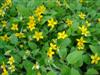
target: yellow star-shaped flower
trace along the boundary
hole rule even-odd
[[[18,31],[18,24],[12,24],[11,30]]]
[[[86,42],[83,38],[82,36],[80,39],[76,39],[77,41],[78,50],[79,49],[84,49],[84,43],[86,43]]]
[[[94,64],[98,64],[98,61],[100,61],[100,57],[96,54],[95,55],[91,55],[91,59],[92,59],[91,63]]]
[[[15,62],[14,58],[11,56],[9,59],[8,63],[11,65]]]
[[[89,34],[89,32],[86,26],[84,25],[81,27],[78,28],[80,29],[82,33],[81,34],[85,36],[88,36]]]
[[[84,20],[86,16],[85,14],[81,12],[79,15],[80,18]]]
[[[53,58],[51,57],[55,54],[54,53],[50,47],[47,53],[48,57],[51,59]]]
[[[66,31],[61,31],[63,32],[58,32],[58,39],[64,39],[68,37],[68,34],[64,32]]]
[[[43,35],[42,34],[44,33],[35,31],[35,35],[32,37],[34,38],[38,41],[41,39],[43,39]]]
[[[66,23],[69,27],[72,25],[73,21],[69,19],[68,20],[67,18]]]
[[[56,24],[57,26],[57,21],[52,18],[48,20],[48,26],[52,28],[52,30],[55,26]]]

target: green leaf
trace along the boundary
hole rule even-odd
[[[78,67],[79,65],[80,67],[83,63],[82,54],[84,53],[81,51],[75,51],[71,52],[67,57],[67,60],[69,64],[72,64]]]
[[[53,71],[51,71],[46,74],[48,75],[55,75],[57,74]]]
[[[85,74],[86,75],[98,75],[99,74],[97,70],[93,68],[89,68]]]
[[[73,68],[72,67],[70,75],[80,75],[79,71]]]
[[[84,54],[83,56],[83,60],[86,64],[90,64],[91,60],[88,54]]]
[[[63,67],[62,65],[61,71],[61,75],[67,75],[65,74],[70,75],[70,68],[64,65]]]
[[[19,44],[18,43],[18,40],[16,36],[14,35],[16,34],[12,34],[10,37],[10,42],[15,45]]]
[[[27,72],[27,75],[34,75],[34,71],[32,70],[33,64],[33,63],[27,60],[26,59],[23,63],[23,65]]]
[[[67,47],[69,44],[70,46],[71,40],[70,38],[67,38],[63,40],[61,39],[60,39],[57,41],[57,45],[60,47]]]
[[[91,50],[95,55],[96,53],[100,55],[100,46],[94,45],[96,46],[91,45],[89,46]]]
[[[65,58],[67,54],[67,48],[65,47],[61,47],[58,52],[60,57],[63,58]]]
[[[34,42],[30,42],[29,40],[28,44],[29,46],[32,50],[37,48],[37,46]]]

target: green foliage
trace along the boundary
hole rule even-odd
[[[0,75],[99,75],[100,67],[100,0],[0,0]],[[9,74],[5,74],[3,73],[8,73]],[[79,38],[84,38],[82,39]]]

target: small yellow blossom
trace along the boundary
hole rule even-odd
[[[48,26],[52,28],[52,30],[55,26],[56,24],[57,26],[57,21],[52,18],[48,20]]]
[[[16,71],[15,70],[15,65],[11,65],[8,69],[12,72]]]
[[[86,43],[86,42],[83,38],[82,36],[80,39],[76,39],[77,41],[78,50],[79,49],[84,49],[84,43]]]
[[[58,32],[58,39],[64,39],[68,37],[68,34],[64,32],[66,31],[61,31],[63,32]]]
[[[19,33],[14,34],[19,38],[25,38],[25,37],[24,33],[21,32]]]
[[[38,70],[40,67],[37,61],[33,66],[32,69]]]
[[[3,71],[1,75],[8,75],[8,71],[6,69],[6,64],[5,66],[4,61],[2,66],[1,64],[1,69],[2,67]]]
[[[98,64],[98,61],[100,61],[100,57],[96,54],[95,55],[91,55],[91,59],[92,59],[91,63],[94,64]]]
[[[6,66],[3,61],[3,64],[1,66],[2,69],[6,68]]]
[[[8,70],[7,72],[6,68],[4,68],[2,74],[3,75],[8,75]]]
[[[2,27],[6,27],[7,25],[7,21],[1,21],[2,25]]]
[[[73,21],[69,19],[68,20],[67,18],[66,23],[69,27],[72,25]]]
[[[11,65],[15,62],[14,58],[11,56],[9,59],[8,63]]]
[[[12,24],[11,30],[18,31],[18,24]]]
[[[26,24],[28,24],[28,28],[30,29],[31,32],[34,28],[35,30],[35,24],[36,26],[35,20],[33,16],[30,16],[29,18],[29,22]]]
[[[84,20],[86,16],[85,14],[81,12],[79,15],[80,18]]]
[[[38,18],[39,23],[43,17],[44,16],[40,15],[39,14]]]
[[[42,5],[38,7],[37,8],[35,11],[35,15],[37,16],[38,20],[38,21],[42,21],[40,20],[44,17],[41,15],[45,12],[46,8],[44,5]]]
[[[53,50],[57,50],[57,45],[52,43],[50,43],[50,48]]]
[[[45,12],[46,8],[44,5],[42,5],[38,7],[37,8],[35,11],[35,15],[38,16],[39,16]]]
[[[89,32],[86,26],[85,25],[81,25],[83,26],[78,28],[80,29],[82,33],[81,34],[85,36],[88,36],[89,34]]]
[[[9,41],[9,38],[7,34],[5,34],[5,35],[0,37],[3,41]]]
[[[44,33],[35,31],[35,35],[32,37],[34,38],[38,41],[41,39],[43,39],[43,35],[42,34]]]
[[[54,53],[50,47],[47,53],[47,56],[51,59],[53,58],[51,57],[55,54]]]

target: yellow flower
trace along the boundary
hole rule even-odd
[[[57,21],[56,21],[52,18],[48,20],[48,26],[52,28],[53,29],[56,24],[57,26]]]
[[[6,68],[4,68],[3,71],[2,75],[8,75],[8,70],[7,72]]]
[[[63,32],[58,32],[58,39],[64,39],[68,37],[68,34],[65,33],[65,31],[61,31]]]
[[[25,38],[25,37],[24,33],[21,32],[19,33],[14,34],[19,38]]]
[[[7,25],[7,21],[1,21],[2,25],[2,27],[6,27]]]
[[[8,71],[6,69],[6,64],[5,66],[4,61],[2,66],[1,64],[1,68],[3,69],[2,75],[8,75]]]
[[[85,14],[81,12],[79,15],[80,18],[84,20],[86,16]]]
[[[40,15],[39,14],[38,18],[39,23],[43,17],[44,16]]]
[[[44,5],[42,5],[38,7],[37,8],[35,11],[35,15],[38,16],[39,16],[45,12],[46,8]]]
[[[3,41],[9,41],[9,38],[6,33],[5,35],[0,37]]]
[[[79,49],[84,49],[84,43],[86,43],[86,42],[83,38],[82,36],[80,39],[76,39],[77,41],[78,50]]]
[[[15,70],[15,65],[11,65],[8,69],[12,72],[16,71]]]
[[[6,66],[3,61],[3,64],[1,66],[2,69],[6,68]]]
[[[11,30],[13,30],[16,31],[14,30],[18,31],[18,24],[12,24]]]
[[[30,19],[28,23],[27,22],[28,26],[28,27],[30,30],[31,32],[34,28],[35,30],[35,24],[36,26],[35,20],[33,16],[30,16],[29,19]]]
[[[8,63],[11,65],[15,62],[14,58],[11,56],[9,59]]]
[[[53,50],[57,50],[57,45],[52,43],[50,43],[50,48]]]
[[[84,25],[81,27],[78,28],[80,29],[82,33],[81,34],[85,36],[88,36],[89,35],[89,31],[88,31],[86,26]]]
[[[54,54],[54,53],[50,47],[47,53],[47,56],[51,59]]]
[[[34,69],[38,70],[40,67],[37,61],[36,64],[33,65],[32,69]]]
[[[100,59],[100,57],[96,54],[94,55],[92,55],[91,58],[92,59],[91,63],[94,64],[98,64],[98,62]]]
[[[0,8],[0,16],[2,16],[2,18],[5,14],[5,11],[4,13],[3,9]]]
[[[40,39],[44,39],[43,38],[42,32],[39,32],[35,31],[35,35],[32,37],[35,38],[38,42]]]
[[[69,19],[68,20],[67,18],[66,23],[69,27],[72,25],[73,21]]]

